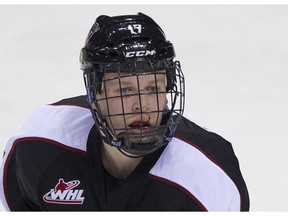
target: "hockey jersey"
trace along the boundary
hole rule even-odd
[[[249,197],[246,185],[241,173],[237,158],[230,143],[215,133],[209,132],[183,117],[178,127],[174,137],[168,145],[144,157],[140,163],[126,179],[117,179],[106,172],[101,163],[99,144],[101,140],[96,128],[84,95],[72,98],[65,99],[53,104],[40,107],[34,111],[20,130],[10,138],[6,146],[1,167],[1,184],[0,191],[1,201],[7,210],[16,211],[126,211],[182,211],[249,211]]]

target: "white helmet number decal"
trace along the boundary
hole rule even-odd
[[[140,24],[132,24],[127,26],[128,30],[130,30],[131,34],[140,34],[142,30],[142,25]]]

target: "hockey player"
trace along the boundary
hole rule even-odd
[[[201,211],[249,211],[249,198],[247,189],[240,170],[238,161],[229,142],[216,134],[205,130],[182,116],[184,108],[184,79],[179,61],[174,60],[175,55],[172,43],[167,40],[162,30],[154,20],[140,12],[136,15],[130,15],[110,17],[105,15],[99,16],[90,31],[80,55],[81,67],[83,71],[87,95],[78,96],[40,107],[31,115],[20,131],[13,135],[7,143],[1,169],[1,200],[7,210],[16,211],[102,211],[148,211],[170,210]]]

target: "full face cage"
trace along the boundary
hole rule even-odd
[[[112,63],[100,65],[96,65],[89,70],[85,70],[84,75],[85,84],[87,91],[88,101],[90,104],[92,113],[101,136],[104,142],[116,147],[125,154],[126,153],[138,156],[148,154],[165,145],[170,141],[183,113],[184,107],[184,90],[185,92],[184,78],[179,61],[159,60],[155,61],[147,60],[121,63]],[[163,82],[159,82],[159,77],[164,77],[165,81],[165,88],[163,88]],[[135,102],[139,106],[134,109],[128,107],[132,107],[131,101]],[[143,80],[147,80],[149,84],[142,87]],[[114,86],[117,93],[110,87],[113,82]],[[144,103],[149,103],[149,107],[145,107]],[[130,80],[130,83],[125,84],[125,80]]]

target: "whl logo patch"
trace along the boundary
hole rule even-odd
[[[43,196],[43,200],[48,203],[61,204],[83,204],[84,200],[85,197],[81,197],[84,191],[83,189],[73,189],[76,187],[80,184],[80,180],[74,180],[67,182],[65,182],[61,177],[58,181],[57,185],[53,188],[47,193]]]

